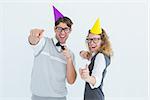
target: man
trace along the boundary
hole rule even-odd
[[[73,53],[69,50],[65,44],[68,37],[72,29],[71,28],[72,24],[73,24],[71,20],[67,17],[65,17],[53,6],[55,18],[55,25],[54,29],[55,33],[55,37],[53,38],[44,37],[43,34],[44,30],[39,29],[35,29],[31,30],[30,34],[28,38],[30,44],[33,45],[34,53],[35,57],[34,58],[34,64],[31,79],[31,86],[32,96],[32,100],[66,100],[67,89],[66,88],[66,79],[69,84],[73,84],[75,81],[76,77],[76,73],[74,65],[75,61],[74,62],[74,57]]]

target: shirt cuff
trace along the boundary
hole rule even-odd
[[[45,43],[45,38],[44,37],[38,42],[39,43],[35,45],[31,45],[31,49],[32,48],[34,52],[34,56],[38,54],[43,47]]]

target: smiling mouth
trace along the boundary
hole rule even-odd
[[[64,38],[66,36],[64,35],[60,35],[60,38]]]
[[[97,47],[91,47],[93,49]]]

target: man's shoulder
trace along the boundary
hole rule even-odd
[[[52,38],[45,36],[44,37],[45,41],[52,41],[53,38]]]

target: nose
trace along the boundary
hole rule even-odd
[[[61,34],[65,34],[65,31],[63,30],[62,29]]]
[[[92,40],[89,44],[90,48],[91,47],[96,45]]]
[[[92,41],[90,41],[90,45],[96,44]]]

